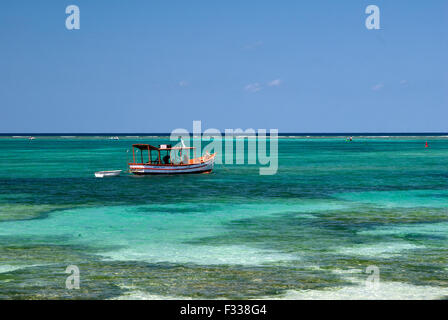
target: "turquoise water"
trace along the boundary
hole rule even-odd
[[[402,137],[358,138],[350,144],[343,137],[299,138],[280,138],[279,143],[279,172],[273,176],[260,176],[258,165],[217,165],[211,175],[194,175],[137,177],[126,174],[116,178],[95,179],[93,173],[100,170],[126,169],[126,162],[131,159],[130,145],[138,141],[157,145],[168,141],[162,137],[124,137],[117,141],[110,141],[103,137],[41,137],[31,142],[25,139],[2,137],[0,141],[0,299],[70,298],[81,299],[188,299],[259,298],[314,299],[391,298],[406,299],[421,298],[436,299],[448,297],[448,138]],[[66,290],[67,265],[79,266],[81,283],[79,290]],[[380,285],[375,291],[365,286],[366,268],[373,265],[380,269]],[[428,139],[431,148],[423,148]]]

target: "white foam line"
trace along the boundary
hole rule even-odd
[[[17,266],[9,265],[4,265],[0,266],[0,273],[7,273],[15,271],[29,268],[43,266],[48,266],[52,264],[35,264],[33,265],[21,265]]]
[[[288,290],[284,295],[265,297],[265,299],[307,300],[313,300],[317,299],[322,300],[431,300],[440,299],[448,295],[448,288],[444,288],[432,286],[417,286],[405,283],[397,282],[380,282],[379,287],[376,289],[370,288],[363,284],[352,286],[340,287],[336,289],[320,290]]]
[[[407,250],[422,249],[426,246],[413,244],[411,243],[398,241],[396,242],[392,242],[362,245],[360,245],[349,247],[345,247],[338,250],[341,254],[347,255],[362,256],[376,256],[380,255],[384,257],[392,256],[396,254],[400,254],[409,251]]]

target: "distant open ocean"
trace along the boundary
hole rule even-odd
[[[366,134],[352,133],[330,134],[281,134],[279,140],[279,170],[275,176],[259,176],[259,165],[216,165],[212,174],[138,177],[123,172],[121,177],[102,179],[94,178],[94,171],[120,169],[126,170],[132,155],[131,145],[136,142],[156,145],[169,142],[168,134],[1,134],[0,139],[0,299],[330,299],[448,299],[448,134]],[[69,265],[79,266],[81,283],[79,290],[66,290],[66,269]],[[380,272],[380,283],[377,289],[366,286],[368,266],[377,266]],[[355,141],[348,143],[344,137],[352,135]],[[118,141],[109,140],[108,136],[120,136]],[[35,136],[37,140],[29,141],[25,136]]]

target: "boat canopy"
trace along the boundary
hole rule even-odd
[[[194,153],[194,158],[196,158],[196,152],[195,147],[184,147],[186,146],[178,147],[172,147],[168,144],[163,144],[158,147],[153,146],[148,144],[132,144],[133,158],[133,163],[136,163],[136,156],[135,149],[140,149],[140,163],[166,165],[172,165],[173,161],[183,163],[190,163],[189,155],[191,149]],[[145,151],[148,152],[147,160],[144,160],[143,154]],[[175,154],[173,156],[174,159],[171,159],[170,151],[174,150]],[[165,157],[162,158],[161,152],[166,153]],[[153,150],[156,154],[156,157],[153,157]],[[187,149],[188,151],[183,152]]]
[[[158,148],[148,144],[133,144],[133,147],[136,148],[137,148],[141,150],[157,150],[158,152],[159,148]]]
[[[197,149],[194,147],[172,147],[169,145],[161,145],[161,147],[157,147],[147,144],[133,144],[133,147],[142,150],[153,150],[157,151],[166,150],[188,150]],[[163,146],[167,146],[168,147],[163,147]]]

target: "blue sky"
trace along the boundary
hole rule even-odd
[[[176,128],[191,129],[193,120],[202,120],[203,128],[276,128],[283,132],[448,132],[448,0],[414,1],[311,0],[307,1],[127,1],[101,0],[40,1],[2,0],[0,4],[0,132],[168,132]],[[381,10],[381,30],[366,30],[364,9],[370,4],[376,4]],[[81,29],[69,31],[65,27],[65,7],[71,4],[79,5],[81,13]]]

